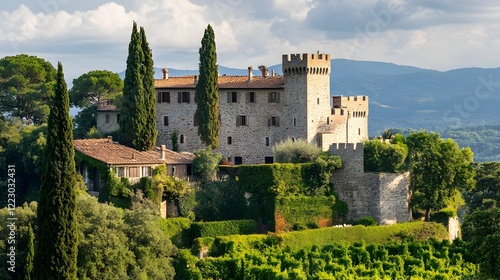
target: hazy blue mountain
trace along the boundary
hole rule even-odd
[[[496,124],[500,123],[500,68],[487,69],[481,68],[466,68],[447,71],[439,71],[381,62],[357,61],[342,59],[332,59],[331,95],[369,95],[370,102],[369,123],[370,135],[376,135],[388,128],[402,128],[425,129],[440,132],[445,130],[464,126]],[[247,75],[247,69],[238,69],[219,66],[220,75]],[[197,74],[198,70],[187,70],[169,69],[169,77]],[[276,74],[281,75],[281,64],[269,66],[269,71],[274,70]],[[155,78],[162,78],[161,68],[157,68],[155,72]],[[255,65],[253,75],[262,75]]]

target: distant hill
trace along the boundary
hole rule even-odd
[[[402,128],[425,129],[440,132],[449,129],[472,125],[500,124],[500,68],[487,69],[481,68],[466,68],[447,71],[438,71],[381,62],[359,61],[340,59],[332,59],[331,95],[367,95],[370,99],[369,128],[369,135],[376,135],[388,128]],[[229,75],[247,75],[247,69],[238,69],[219,66],[219,73]],[[187,70],[169,69],[169,77],[197,74],[198,70]],[[270,71],[273,70],[281,76],[281,64],[269,66]],[[156,68],[156,78],[162,78],[162,72],[160,68]],[[254,70],[253,75],[260,75],[260,71]],[[485,86],[486,81],[492,82]]]

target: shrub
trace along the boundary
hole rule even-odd
[[[377,221],[373,218],[369,216],[366,216],[354,221],[353,224],[354,225],[374,226],[378,225]]]
[[[307,140],[303,139],[299,139],[293,140],[289,138],[273,146],[272,150],[275,155],[276,161],[282,163],[302,163],[309,162],[317,158],[321,154],[321,149],[317,146],[308,142]]]
[[[187,218],[169,218],[167,219],[163,218],[159,220],[159,225],[162,230],[170,239],[175,246],[183,248],[187,248],[190,247],[192,242],[191,237],[191,230],[190,232],[191,224],[191,220]]]
[[[193,167],[194,173],[200,176],[201,183],[206,183],[211,181],[215,178],[218,169],[218,165],[222,158],[222,155],[213,151],[209,148],[205,148],[207,149],[202,149],[194,153],[195,156],[193,160]]]
[[[207,222],[198,222],[192,223],[191,228],[193,239],[200,237],[211,237],[242,234],[240,235],[248,234],[252,234],[257,232],[256,226],[256,222],[253,220],[227,220],[229,221]]]

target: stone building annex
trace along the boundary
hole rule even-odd
[[[267,73],[267,69],[263,69],[261,76],[253,76],[251,66],[247,76],[219,76],[219,100],[221,124],[219,138],[220,147],[219,151],[225,159],[236,164],[249,163],[273,163],[272,145],[288,138],[297,139],[304,139],[319,146],[325,151],[334,143],[360,143],[368,138],[368,96],[330,97],[330,88],[331,62],[329,54],[294,54],[282,56],[282,76]],[[205,147],[197,133],[198,129],[194,117],[196,107],[194,95],[198,76],[168,77],[168,69],[163,69],[163,79],[155,80],[155,87],[157,91],[157,124],[158,134],[157,145],[165,145],[172,150],[171,136],[174,131],[177,131],[180,151],[194,151]]]

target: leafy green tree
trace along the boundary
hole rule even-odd
[[[200,58],[199,69],[200,76],[196,88],[195,99],[197,106],[195,114],[198,124],[198,134],[203,142],[212,149],[219,148],[219,132],[220,128],[219,109],[218,76],[217,57],[214,31],[209,24],[204,33],[199,51]]]
[[[48,123],[47,147],[41,181],[40,200],[38,208],[38,222],[37,243],[34,266],[35,279],[76,279],[77,242],[78,244],[76,213],[76,172],[75,167],[72,128],[72,123],[69,113],[69,96],[64,78],[62,64],[58,63],[57,81],[55,91],[55,95],[51,105]]]
[[[144,150],[142,146],[142,142],[143,131],[145,127],[146,119],[146,112],[144,96],[144,89],[142,77],[143,69],[142,71],[143,54],[140,34],[138,33],[136,21],[134,22],[128,51],[127,66],[125,74],[122,105],[121,108],[119,136],[120,140],[124,145],[140,150]]]
[[[321,153],[321,149],[317,146],[308,142],[304,139],[299,139],[293,140],[289,138],[285,140],[278,143],[273,146],[272,150],[275,156],[276,162],[285,163],[303,163],[312,161],[316,159]]]
[[[154,65],[152,56],[152,52],[147,41],[146,35],[143,26],[140,30],[141,45],[143,54],[142,71],[141,75],[144,89],[144,99],[146,119],[145,125],[142,138],[143,143],[141,148],[144,150],[151,150],[155,148],[156,144],[157,133],[156,122],[157,124],[156,115],[156,92],[154,82]]]
[[[92,105],[95,105],[102,101],[115,99],[117,94],[123,90],[123,82],[117,73],[106,70],[93,70],[73,80],[73,86],[69,92],[70,94],[70,100],[72,105],[82,108],[86,108]]]
[[[500,207],[500,162],[487,162],[485,163],[478,163],[476,166],[476,187],[468,193],[466,193],[466,197],[467,205],[472,213],[475,209],[481,209],[483,210],[495,207]]]
[[[53,95],[54,85],[56,78],[56,70],[50,63],[41,58],[24,54],[19,55],[0,58],[0,97],[0,112],[5,113],[11,117],[17,117],[29,125],[32,124],[39,125],[46,122],[49,111],[49,99]]]
[[[200,150],[194,153],[195,156],[193,160],[193,169],[194,173],[199,175],[202,183],[207,183],[213,180],[217,173],[218,169],[218,165],[222,158],[222,155],[213,151],[209,146],[208,148]]]
[[[476,210],[471,214],[466,216],[462,227],[463,233],[463,238],[467,243],[473,259],[477,261],[480,265],[480,271],[484,275],[483,279],[497,279],[500,274],[500,254],[498,253],[500,250],[500,208],[492,208],[485,210]]]
[[[24,280],[28,280],[32,279],[33,270],[34,250],[34,235],[32,227],[30,222],[28,225],[28,231],[26,241],[27,239],[27,245],[25,261],[24,266]]]
[[[409,135],[406,140],[409,150],[409,159],[411,174],[411,185],[412,191],[411,206],[425,210],[425,220],[429,222],[431,211],[442,209],[445,205],[446,200],[450,198],[455,194],[455,190],[469,190],[474,187],[475,182],[474,178],[473,159],[473,154],[469,148],[459,149],[458,144],[451,139],[443,140],[437,133],[417,132]]]
[[[365,171],[372,172],[384,172],[395,173],[399,172],[404,171],[406,166],[405,163],[408,153],[408,149],[406,145],[402,144],[391,144],[375,139],[376,140],[367,141],[364,145],[364,167]]]
[[[307,188],[305,191],[306,195],[327,195],[332,194],[331,192],[332,190],[330,180],[333,171],[342,167],[342,162],[340,157],[336,155],[331,155],[325,152],[319,155],[315,160],[311,162],[310,168],[305,168],[306,172],[308,172],[306,176],[307,182]]]

